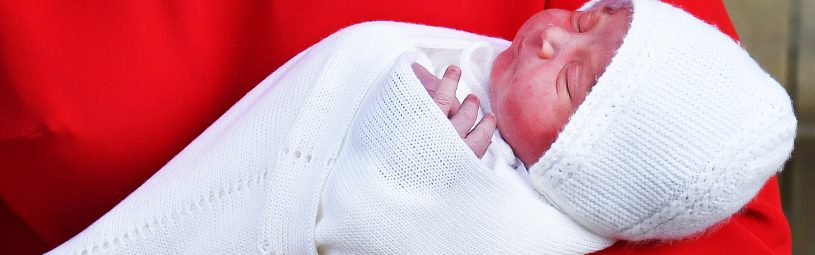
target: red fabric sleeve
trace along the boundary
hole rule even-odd
[[[620,242],[605,250],[595,253],[599,255],[638,254],[791,254],[791,235],[788,223],[782,210],[778,186],[776,178],[771,178],[755,198],[741,212],[727,221],[699,236],[694,238],[668,244],[664,243],[636,244],[624,242]],[[664,0],[666,2],[682,8],[699,18],[717,26],[723,32],[738,40],[738,36],[729,18],[723,2],[716,0],[706,1],[684,0]],[[586,1],[580,0],[548,0],[545,8],[557,8],[573,10],[578,8]]]

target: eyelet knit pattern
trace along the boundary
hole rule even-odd
[[[534,186],[562,210],[588,228],[607,237],[630,240],[675,239],[701,232],[735,213],[755,195],[767,179],[779,171],[791,153],[797,124],[789,96],[738,44],[712,26],[675,7],[654,0],[633,0],[633,19],[623,43],[602,76],[551,147],[530,170]]]

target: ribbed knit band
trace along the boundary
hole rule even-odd
[[[586,227],[606,237],[630,240],[675,239],[698,233],[730,216],[744,206],[758,191],[768,179],[780,170],[791,152],[797,123],[789,96],[738,44],[712,26],[675,7],[654,0],[632,0],[634,10],[631,26],[620,48],[602,76],[551,147],[529,170],[535,187],[558,207]]]

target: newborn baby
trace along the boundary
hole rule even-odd
[[[734,201],[723,201],[732,212],[743,206],[770,176],[780,170],[790,151],[796,122],[791,110],[788,95],[731,41],[722,40],[723,34],[680,10],[661,3],[635,1],[638,12],[632,23],[633,5],[624,1],[594,1],[586,11],[546,10],[533,16],[520,28],[511,45],[495,59],[492,68],[488,101],[480,104],[494,112],[479,111],[479,98],[471,93],[459,104],[456,93],[462,70],[451,65],[439,79],[419,64],[413,64],[415,74],[465,142],[478,157],[502,149],[490,143],[508,143],[521,164],[508,164],[552,203],[571,215],[591,215],[575,217],[577,221],[602,234],[630,240],[681,238],[699,232],[705,227],[730,215],[728,211],[699,205],[709,201],[723,200],[718,194],[745,192]],[[671,45],[653,52],[654,47],[638,41],[646,39],[658,43],[666,38],[644,38],[643,33],[654,29],[699,34],[698,44]],[[706,194],[689,194],[703,189],[688,191],[682,202],[653,199],[658,194],[683,192],[670,183],[689,181],[712,182]],[[586,110],[579,116],[574,116],[589,95],[595,96],[590,107],[607,107],[600,113],[590,113]],[[734,184],[725,177],[709,177],[728,171],[741,171],[739,178],[749,179],[748,184]],[[627,178],[642,176],[642,187],[624,187],[614,177]],[[660,15],[675,27],[650,28],[646,21]],[[706,215],[690,223],[671,226],[670,219],[681,219],[695,213]],[[755,77],[753,84],[735,84],[727,78],[733,75]],[[669,202],[663,211],[636,211],[644,205]],[[626,193],[627,200],[611,199],[606,193]],[[733,139],[763,141],[762,145],[744,141],[737,145]],[[594,209],[593,201],[608,206],[603,210]],[[764,105],[756,106],[750,102],[749,95]],[[610,64],[616,73],[603,75]],[[728,170],[724,164],[745,164]],[[595,86],[601,86],[603,91],[589,93]],[[735,191],[712,191],[739,186]],[[763,152],[773,155],[756,160]],[[664,179],[675,179],[658,185]],[[706,41],[711,34],[718,37]],[[738,123],[726,123],[725,118]],[[744,109],[748,104],[754,111]],[[483,116],[473,128],[479,115]],[[724,101],[716,105],[710,101]],[[561,147],[552,149],[559,142]]]

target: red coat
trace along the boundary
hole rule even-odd
[[[519,26],[531,15],[545,8],[576,9],[584,0],[472,1],[464,6],[455,1],[422,0],[272,1],[94,1],[0,0],[0,163],[0,250],[2,254],[43,252],[70,238],[102,215],[154,173],[245,93],[289,58],[339,28],[366,20],[397,20],[456,28],[487,35],[511,39]],[[616,245],[599,254],[704,254],[790,254],[790,230],[781,209],[776,179],[772,179],[744,211],[717,229],[697,238],[668,245]],[[668,0],[717,25],[727,34],[736,35],[721,1]]]

